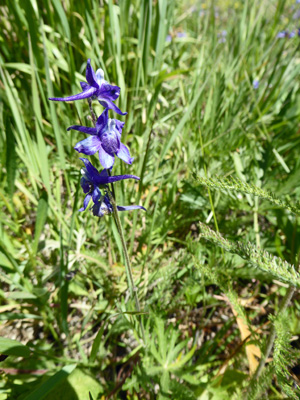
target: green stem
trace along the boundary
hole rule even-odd
[[[88,101],[90,112],[92,117],[93,125],[96,127],[97,118],[92,106],[92,101],[89,97]]]
[[[259,200],[258,197],[255,197],[254,202],[255,202],[254,211],[254,230],[256,237],[256,244],[257,248],[260,248],[260,235],[259,231],[258,214],[258,204]]]
[[[134,297],[136,306],[137,313],[141,311],[141,309],[137,293],[137,288],[134,284],[131,265],[124,236],[124,234],[117,207],[113,194],[108,189],[107,193],[109,197],[110,202],[113,208],[113,213],[118,230],[120,237],[124,254],[125,260],[125,267],[128,283],[130,293],[131,297]],[[143,340],[145,341],[144,331],[142,323],[140,323]]]
[[[217,219],[216,217],[214,205],[210,189],[211,188],[207,187],[209,198],[211,209],[211,210],[213,214],[214,222],[216,230],[219,234],[219,229]],[[202,156],[204,159],[204,148],[203,144],[202,133],[201,128],[199,128],[200,139],[200,143],[201,147]],[[205,161],[204,161],[203,165],[206,179],[208,177],[207,172]],[[224,260],[224,251],[222,247],[221,250],[223,258]]]
[[[137,313],[141,311],[141,309],[137,293],[137,287],[135,287],[133,278],[131,265],[126,244],[123,230],[121,222],[119,216],[115,198],[115,194],[114,187],[113,183],[111,183],[111,192],[108,188],[107,193],[109,197],[110,201],[113,208],[113,213],[117,227],[120,237],[125,258],[125,267],[128,284],[131,297],[134,297],[136,306]],[[96,127],[97,118],[92,106],[92,100],[88,99],[89,108],[91,113],[93,124]],[[141,320],[140,324],[143,341],[145,344],[145,337],[144,330]],[[111,171],[107,168],[107,172],[111,177]]]

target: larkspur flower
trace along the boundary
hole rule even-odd
[[[278,33],[276,37],[279,38],[285,38],[289,36],[289,35],[288,31],[282,31]]]
[[[260,80],[256,79],[254,80],[253,81],[253,87],[255,90],[259,88],[259,81]]]
[[[97,120],[96,127],[94,128],[76,125],[71,126],[67,129],[68,131],[72,129],[89,134],[90,137],[81,141],[75,145],[74,149],[80,153],[87,155],[92,155],[99,151],[99,159],[101,164],[105,169],[109,169],[114,165],[115,155],[128,164],[132,164],[134,159],[131,157],[128,148],[121,141],[121,134],[124,123],[118,120],[108,118],[108,109],[105,109]]]
[[[109,214],[113,213],[113,208],[110,202],[108,195],[107,194],[103,196],[102,195],[98,202],[93,205],[92,210],[94,216],[102,217]],[[138,209],[142,209],[145,211],[147,210],[142,206],[137,205],[134,205],[130,206],[117,206],[118,211],[128,211]]]
[[[49,98],[49,100],[58,101],[72,101],[90,98],[91,99],[97,99],[102,106],[106,108],[111,109],[117,113],[121,115],[125,115],[128,113],[123,113],[113,102],[119,97],[120,93],[120,87],[111,85],[106,81],[104,79],[104,73],[102,69],[98,69],[95,73],[90,63],[90,58],[87,62],[86,73],[86,78],[87,82],[80,82],[82,92],[78,94],[60,98]]]
[[[86,196],[84,200],[83,207],[78,211],[84,211],[87,207],[91,199],[96,204],[99,202],[102,196],[100,188],[110,183],[113,183],[121,180],[128,179],[134,179],[139,180],[140,178],[136,176],[132,175],[123,175],[109,176],[108,172],[105,169],[99,173],[99,171],[85,158],[80,158],[84,163],[86,167],[81,170],[82,176],[80,184]]]

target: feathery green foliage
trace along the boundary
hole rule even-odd
[[[271,255],[266,251],[262,251],[258,249],[250,243],[246,244],[239,242],[231,242],[224,238],[218,233],[212,230],[206,225],[202,223],[199,223],[201,231],[200,237],[210,241],[220,246],[230,253],[238,255],[254,266],[270,274],[274,277],[281,281],[286,282],[296,287],[300,288],[300,274],[296,271],[294,266],[279,258]]]
[[[291,336],[287,328],[288,327],[287,314],[282,314],[275,317],[270,318],[274,324],[276,333],[276,338],[274,344],[273,362],[278,381],[282,389],[287,396],[295,400],[299,398],[300,392],[300,388],[294,380],[291,375],[289,369],[292,368],[300,357],[300,353],[291,347],[290,340],[291,340]]]
[[[287,201],[283,201],[274,194],[256,186],[245,182],[237,178],[232,177],[217,177],[206,178],[200,177],[196,177],[197,182],[207,187],[215,189],[220,189],[226,191],[235,191],[243,193],[250,194],[269,201],[273,204],[284,209],[286,209],[296,214],[300,214],[300,205],[294,205]]]

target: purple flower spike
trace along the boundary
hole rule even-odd
[[[84,162],[85,166],[82,170],[81,186],[83,190],[86,195],[83,206],[79,211],[84,211],[87,207],[91,199],[92,199],[95,204],[98,204],[102,196],[101,193],[100,187],[105,187],[107,184],[126,179],[134,179],[139,180],[140,178],[136,176],[132,175],[123,175],[109,176],[106,170],[100,172],[85,158],[79,158]]]
[[[90,63],[90,58],[87,62],[86,73],[86,77],[87,83],[83,82],[80,82],[82,92],[78,94],[66,97],[60,98],[49,98],[49,100],[58,101],[73,101],[91,98],[92,100],[97,99],[102,106],[106,108],[111,109],[117,113],[121,115],[125,115],[128,113],[124,113],[112,102],[119,97],[120,93],[120,87],[111,85],[106,81],[104,79],[104,73],[102,69],[98,69],[95,73]]]
[[[99,117],[96,124],[96,128],[92,128],[76,125],[70,126],[67,130],[71,129],[86,133],[92,136],[81,141],[74,146],[75,150],[86,155],[92,155],[99,151],[99,160],[104,169],[109,169],[114,165],[115,155],[128,164],[132,164],[134,159],[131,157],[128,149],[121,141],[121,134],[124,123],[117,120],[108,118],[108,109],[105,109],[103,113]]]
[[[92,210],[94,216],[102,217],[105,215],[111,214],[113,212],[113,208],[107,195],[101,197],[101,198],[98,202],[93,205]],[[133,206],[117,206],[118,211],[128,211],[138,209],[143,209],[145,212],[146,210],[144,207],[136,205],[131,205]]]

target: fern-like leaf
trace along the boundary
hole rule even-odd
[[[273,321],[275,328],[276,334],[276,338],[274,344],[273,360],[274,366],[278,381],[278,383],[283,391],[289,398],[297,400],[300,394],[300,389],[298,385],[293,381],[289,371],[289,368],[296,364],[297,360],[299,360],[299,352],[292,348],[290,344],[290,334],[287,327],[289,326],[288,319],[287,315],[279,315],[276,318],[274,317],[269,318]]]
[[[277,206],[288,210],[296,214],[300,214],[300,204],[293,204],[288,201],[283,201],[277,197],[273,193],[260,188],[254,185],[244,182],[239,179],[231,177],[223,177],[205,178],[197,176],[196,179],[200,184],[213,189],[229,190],[229,191],[233,190],[241,193],[250,194],[259,197],[263,199],[268,200],[273,204]]]
[[[262,251],[258,249],[250,243],[246,244],[239,242],[234,243],[227,240],[220,234],[212,230],[206,225],[200,222],[199,224],[201,231],[200,237],[201,237],[214,243],[223,248],[230,253],[238,255],[254,266],[270,274],[280,281],[286,282],[293,286],[300,288],[300,274],[295,270],[294,266],[279,258],[270,254],[266,251]]]

